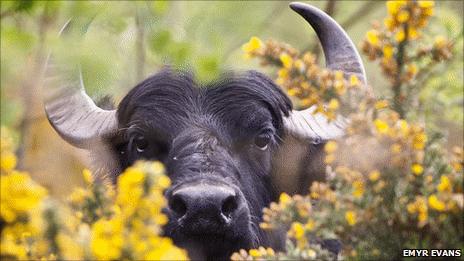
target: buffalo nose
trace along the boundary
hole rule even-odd
[[[169,199],[169,208],[175,213],[179,219],[189,219],[202,220],[211,223],[223,223],[231,220],[235,211],[238,209],[239,199],[236,192],[231,188],[223,186],[217,186],[200,184],[202,185],[187,186],[174,191]]]

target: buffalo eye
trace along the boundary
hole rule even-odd
[[[254,144],[255,144],[257,148],[263,151],[267,149],[269,144],[271,140],[271,135],[268,133],[262,133],[258,135],[257,135],[254,140]]]
[[[142,136],[140,136],[135,139],[135,141],[134,139],[135,145],[137,152],[141,153],[144,152],[148,145],[148,143],[146,139]]]

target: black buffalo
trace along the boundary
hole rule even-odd
[[[54,128],[65,140],[74,145],[107,156],[97,162],[114,182],[118,174],[139,159],[159,160],[164,163],[173,185],[166,191],[169,206],[164,210],[170,219],[164,231],[177,245],[187,248],[192,258],[227,259],[233,251],[264,245],[282,249],[284,234],[277,232],[271,235],[261,230],[258,225],[261,220],[261,210],[275,200],[282,188],[277,181],[287,172],[304,170],[297,181],[307,187],[308,183],[323,171],[315,161],[320,158],[323,141],[343,135],[343,121],[336,121],[329,124],[322,116],[315,116],[309,111],[294,111],[289,99],[274,82],[260,72],[228,73],[215,82],[202,86],[197,83],[191,74],[169,69],[165,69],[140,83],[126,95],[115,110],[104,110],[96,106],[84,91],[79,70],[70,75],[77,66],[65,66],[56,62],[52,57],[49,62],[47,87],[51,86],[56,89],[45,101],[47,115]],[[314,27],[323,47],[328,67],[344,71],[347,75],[356,74],[363,82],[365,78],[363,66],[355,47],[341,27],[326,14],[308,5],[296,3],[290,5]]]

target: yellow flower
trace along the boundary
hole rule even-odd
[[[284,193],[282,193],[279,198],[279,200],[280,204],[285,205],[289,204],[290,203],[292,199],[288,194]]]
[[[418,4],[420,8],[433,8],[434,6],[434,1],[418,1]]]
[[[401,133],[403,136],[407,136],[409,132],[410,128],[409,129],[409,124],[404,120],[399,120],[398,123]]]
[[[242,50],[246,53],[248,54],[256,51],[260,49],[263,45],[262,41],[258,38],[256,37],[252,37],[247,43],[242,46]]]
[[[315,226],[315,222],[314,221],[310,219],[304,226],[305,230],[310,231],[312,231],[313,230]]]
[[[77,188],[73,190],[73,192],[69,195],[68,199],[71,203],[75,204],[79,204],[83,203],[85,199],[89,196],[89,191],[82,188]]]
[[[400,0],[402,1],[396,0],[392,1],[387,1],[386,5],[387,7],[388,13],[392,15],[396,15],[399,11],[404,4],[405,6],[406,1]]]
[[[261,228],[265,230],[273,228],[272,227],[272,225],[268,223],[261,223],[259,224],[260,228]]]
[[[411,167],[412,172],[417,176],[422,174],[423,170],[423,166],[417,163],[414,163]]]
[[[387,123],[379,119],[376,119],[374,122],[375,125],[378,132],[382,134],[385,134],[389,132],[389,127]]]
[[[305,67],[303,61],[299,59],[297,59],[294,63],[295,66],[298,70],[303,71]]]
[[[405,33],[403,29],[401,29],[395,34],[395,38],[397,42],[403,42],[405,39]]]
[[[393,31],[394,27],[395,29],[396,24],[394,19],[390,17],[388,17],[384,19],[384,24],[386,28],[390,31]]]
[[[422,132],[415,135],[413,139],[413,145],[414,149],[419,150],[420,150],[424,149],[427,138],[426,134]]]
[[[402,10],[398,12],[397,17],[398,22],[402,23],[406,22],[409,18],[410,16],[408,11],[406,10]]]
[[[431,195],[430,197],[429,195],[428,202],[430,207],[438,211],[444,211],[445,209],[445,204],[444,202],[439,200],[436,195]]]
[[[5,255],[6,257],[11,256],[11,258],[5,258],[5,260],[10,259],[26,260],[31,258],[27,258],[27,253],[28,251],[24,244],[19,243],[15,237],[13,235],[5,233],[6,232],[2,231],[2,235],[0,247],[0,251],[2,255],[2,260]]]
[[[272,256],[276,255],[275,254],[275,252],[272,248],[268,248],[266,249],[267,255]]]
[[[159,176],[158,185],[163,189],[165,189],[169,187],[171,183],[170,179],[166,176],[164,175],[160,177]]]
[[[409,28],[408,26],[408,38],[413,39],[417,39],[419,35],[419,32],[414,27],[410,26]]]
[[[434,47],[440,49],[446,46],[447,41],[445,37],[441,36],[436,36],[434,40]]]
[[[280,62],[281,61],[284,68],[289,69],[292,67],[293,61],[292,57],[285,53],[281,54],[279,58],[280,58]]]
[[[330,164],[334,162],[335,160],[335,155],[331,154],[327,154],[324,160],[324,161],[326,164]]]
[[[355,75],[354,74],[350,76],[350,83],[351,87],[355,87],[359,85],[360,81],[359,83],[359,78]]]
[[[278,77],[282,79],[287,79],[288,77],[288,70],[287,70],[284,68],[283,68],[279,70],[278,73]]]
[[[425,17],[429,17],[433,15],[434,11],[434,9],[432,8],[423,8],[422,15],[427,16]]]
[[[380,172],[377,170],[373,170],[375,171],[371,171],[368,176],[369,176],[369,181],[370,179],[373,183],[374,182],[378,180],[380,176]]]
[[[151,169],[155,174],[160,175],[165,173],[165,169],[163,164],[161,162],[157,161],[156,161],[152,163],[151,164]]]
[[[290,96],[294,96],[292,97],[296,96],[301,93],[301,90],[297,88],[290,88],[287,92],[287,94]]]
[[[347,211],[345,214],[345,218],[348,223],[350,226],[354,226],[357,222],[357,220],[356,213],[352,211]]]
[[[122,220],[118,218],[115,218],[110,220],[101,219],[94,223],[92,227],[92,231],[91,248],[93,255],[98,259],[102,259],[106,260],[113,259],[118,259],[121,257],[122,249],[124,242],[123,233],[122,235],[123,228],[123,224]]]
[[[375,109],[379,110],[382,109],[387,108],[389,104],[387,100],[380,100],[376,102],[375,105]]]
[[[415,213],[416,209],[415,204],[413,203],[409,203],[407,206],[407,211],[411,214]]]
[[[378,37],[378,31],[374,30],[371,30],[366,33],[367,42],[368,41],[371,45],[375,46],[379,46],[380,42],[380,41]]]
[[[71,260],[80,260],[84,259],[83,257],[84,253],[84,249],[77,243],[75,239],[68,235],[62,234],[64,233],[59,233],[56,238],[56,240],[60,249],[60,251],[63,255],[64,259]]]
[[[383,49],[383,53],[384,57],[388,59],[392,58],[394,50],[392,46],[390,44],[386,44]]]
[[[89,169],[84,169],[82,172],[84,180],[87,184],[91,184],[93,183],[93,179],[92,174]]]
[[[416,74],[418,70],[416,65],[414,64],[408,64],[407,67],[407,72],[412,75],[416,75]]]
[[[255,257],[261,257],[261,254],[259,250],[257,249],[250,249],[249,252],[250,256]]]
[[[336,141],[329,141],[325,144],[324,148],[325,152],[329,154],[335,152],[337,150],[338,146]]]
[[[141,257],[135,259],[144,260],[188,260],[185,250],[180,249],[173,245],[172,240],[168,238],[151,237],[150,242],[152,246],[148,253]]]
[[[329,102],[328,106],[327,106],[329,110],[337,110],[339,107],[339,103],[337,99],[333,98],[332,98]]]
[[[424,211],[426,212],[420,212],[418,216],[418,220],[420,223],[424,223],[427,219],[428,217],[428,212]]]
[[[361,198],[364,193],[364,182],[359,180],[357,180],[353,182],[353,186],[354,190],[353,192],[353,196],[357,198]]]
[[[291,230],[296,240],[297,239],[302,239],[305,233],[305,230],[302,224],[298,222],[293,222],[291,226]]]
[[[0,178],[0,192],[1,196],[0,200],[1,216],[6,222],[12,222],[20,215],[25,214],[35,208],[41,203],[47,192],[44,188],[38,185],[32,180],[30,179],[29,175],[23,172],[14,171],[7,175],[2,175]]]
[[[437,186],[437,190],[441,192],[451,192],[452,188],[451,183],[449,179],[446,175],[442,175],[440,178],[440,182]]]
[[[10,171],[12,170],[16,167],[17,161],[16,157],[13,153],[9,152],[4,152],[2,151],[1,155],[1,159],[0,166],[3,171]],[[2,141],[3,143],[3,140]]]
[[[417,210],[420,212],[427,212],[427,206],[424,198],[422,197],[421,197],[417,199],[416,204]]]

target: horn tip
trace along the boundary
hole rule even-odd
[[[299,2],[291,2],[289,5],[290,8],[296,12],[297,12],[303,8],[303,4]]]
[[[314,9],[311,5],[299,2],[291,2],[289,5],[290,8],[296,12],[300,14],[304,13],[305,12],[310,11]]]

